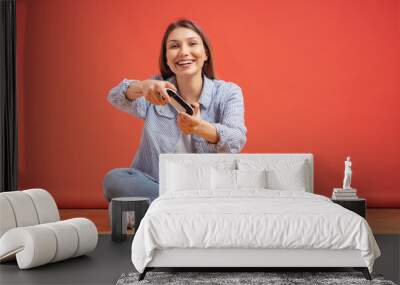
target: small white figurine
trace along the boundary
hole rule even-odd
[[[352,189],[350,185],[351,184],[352,172],[351,166],[352,166],[351,158],[349,157],[348,156],[345,162],[344,178],[343,183],[343,189]]]

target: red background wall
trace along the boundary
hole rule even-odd
[[[342,183],[345,156],[351,155],[353,159],[353,186],[359,189],[359,195],[367,198],[369,207],[400,207],[399,173],[400,146],[400,2],[395,0],[375,1],[366,0],[316,1],[223,1],[207,0],[194,3],[186,1],[32,0],[17,0],[17,51],[20,153],[19,166],[20,188],[43,187],[52,193],[61,208],[106,207],[102,192],[102,178],[110,168],[129,166],[139,143],[142,125],[141,121],[112,107],[106,100],[108,90],[124,78],[144,79],[158,72],[157,63],[162,35],[168,23],[180,17],[187,17],[196,21],[206,31],[214,47],[216,70],[219,78],[239,84],[244,92],[248,140],[244,153],[296,153],[309,152],[315,154],[315,192],[327,195]]]

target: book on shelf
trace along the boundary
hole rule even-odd
[[[332,199],[337,200],[354,200],[358,199],[357,193],[357,189],[351,188],[353,189],[346,189],[338,188],[334,188],[332,195]]]
[[[334,193],[332,194],[338,197],[355,197],[357,196],[356,193]]]
[[[332,196],[332,200],[344,200],[346,201],[357,200],[360,199],[356,196],[357,197],[338,197]]]
[[[354,188],[350,189],[336,188],[334,188],[333,192],[336,193],[356,193],[357,191],[358,190]]]
[[[354,200],[358,199],[358,196],[356,195],[336,195],[335,193],[333,194],[332,195],[332,199],[337,200]]]

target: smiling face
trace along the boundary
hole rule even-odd
[[[193,30],[181,27],[173,30],[168,36],[166,44],[166,52],[167,64],[173,73],[177,76],[193,76],[201,74],[204,63],[208,58],[201,37]]]

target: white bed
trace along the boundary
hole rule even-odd
[[[144,278],[146,271],[156,267],[342,267],[353,267],[362,270],[366,278],[370,278],[374,260],[381,254],[366,220],[360,216],[333,203],[327,198],[313,193],[313,154],[161,154],[160,159],[160,197],[153,202],[141,223],[132,243],[132,261],[137,270],[142,273],[140,279]],[[235,188],[229,183],[230,174],[235,175]],[[209,177],[208,166],[214,167]],[[187,188],[190,181],[193,186]]]

